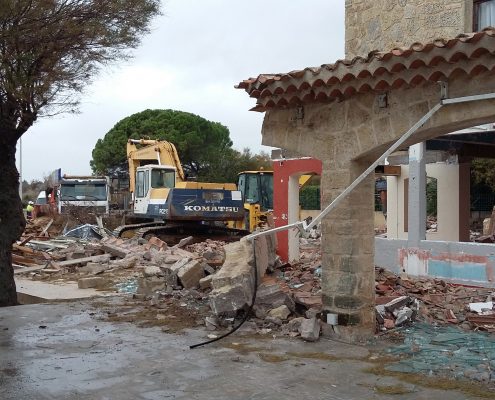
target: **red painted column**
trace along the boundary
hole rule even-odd
[[[280,227],[288,224],[288,192],[289,178],[294,175],[300,176],[307,174],[314,174],[321,175],[322,171],[322,165],[321,161],[313,158],[300,158],[298,159],[282,159],[273,161],[274,181],[274,219],[275,227]],[[277,232],[277,253],[284,262],[288,262],[289,246],[288,231]]]

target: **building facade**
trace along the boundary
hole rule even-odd
[[[495,1],[491,0],[346,0],[346,41],[345,46],[346,58],[352,58],[356,56],[365,56],[373,50],[385,51],[398,47],[407,47],[416,42],[424,43],[439,38],[452,38],[462,33],[477,31],[487,27],[495,25]]]

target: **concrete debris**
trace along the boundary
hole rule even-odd
[[[299,330],[300,335],[303,340],[313,342],[318,340],[320,336],[321,325],[319,320],[315,318],[309,319],[304,319],[301,323]]]
[[[213,277],[211,283],[213,290],[210,294],[210,304],[213,311],[216,315],[234,315],[240,310],[248,306],[252,300],[254,289],[254,256],[251,244],[245,240],[240,241],[227,244],[224,248],[226,255],[225,262],[218,272]],[[258,266],[258,272],[264,274],[263,266]]]
[[[413,317],[414,311],[410,308],[406,306],[405,306],[399,310],[396,314],[395,326],[400,326],[405,323],[412,320],[412,315]]]
[[[148,241],[148,243],[144,245],[145,249],[151,249],[162,250],[166,250],[168,246],[166,242],[163,241],[156,237],[151,237]]]
[[[164,276],[162,269],[156,266],[150,265],[152,266],[148,266],[144,267],[143,271],[143,275],[145,278],[150,277],[159,277]]]
[[[136,293],[143,294],[148,296],[153,294],[158,291],[164,291],[167,286],[167,282],[160,277],[150,277],[144,278],[142,277],[137,279],[137,286]]]
[[[100,288],[104,286],[106,282],[105,278],[99,277],[87,277],[85,278],[80,278],[78,281],[78,287],[81,289],[96,288]]]
[[[220,328],[221,326],[221,324],[219,320],[216,316],[205,317],[205,325],[207,330],[212,331],[213,331]]]
[[[213,288],[212,287],[212,280],[213,276],[212,275],[208,275],[199,280],[199,285],[200,289],[204,290]]]
[[[268,316],[273,318],[277,318],[281,320],[286,320],[291,313],[290,309],[284,304],[274,309],[273,309],[268,312]]]
[[[494,243],[495,241],[495,207],[494,205],[493,210],[491,216],[483,221],[483,234],[475,239],[477,241],[475,242],[488,243]]]
[[[211,292],[209,297],[210,301],[210,306],[215,315],[227,317],[236,315],[239,310],[245,309],[250,302],[252,298],[249,297],[249,293],[240,285],[226,285],[216,289]]]
[[[262,283],[258,288],[256,300],[254,307],[257,316],[261,316],[262,317],[268,314],[269,311],[279,307],[284,306],[290,311],[295,311],[295,306],[294,302],[287,292],[283,291],[281,286],[278,284],[267,283]]]
[[[111,264],[105,264],[99,263],[89,262],[84,266],[79,268],[78,270],[79,272],[84,274],[85,273],[89,275],[98,275],[111,268]]]
[[[103,251],[112,255],[119,258],[125,258],[128,254],[129,256],[130,250],[125,248],[121,246],[112,245],[111,243],[107,242],[101,245]]]
[[[200,262],[195,260],[191,260],[180,268],[177,272],[177,276],[179,280],[183,287],[187,289],[199,287],[199,282],[204,276],[204,270]]]

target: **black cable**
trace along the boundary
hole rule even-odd
[[[258,281],[258,271],[256,259],[255,238],[252,243],[253,243],[254,270],[254,289],[253,293],[252,302],[243,319],[237,326],[230,331],[218,337],[204,342],[189,346],[190,350],[191,349],[197,348],[220,340],[232,334],[236,331],[246,322],[250,315],[253,309],[255,302],[257,293]]]

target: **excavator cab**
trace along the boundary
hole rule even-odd
[[[245,216],[244,223],[244,228],[250,231],[253,231],[258,228],[269,224],[268,217],[272,214],[273,206],[273,171],[267,171],[262,170],[258,171],[247,171],[241,172],[238,176],[237,188],[241,191],[244,205]]]
[[[176,183],[176,168],[164,165],[146,165],[137,168],[135,180],[136,184],[136,189],[134,195],[134,214],[141,215],[151,214],[157,217],[165,213],[164,209],[165,203],[171,189],[175,187]]]

